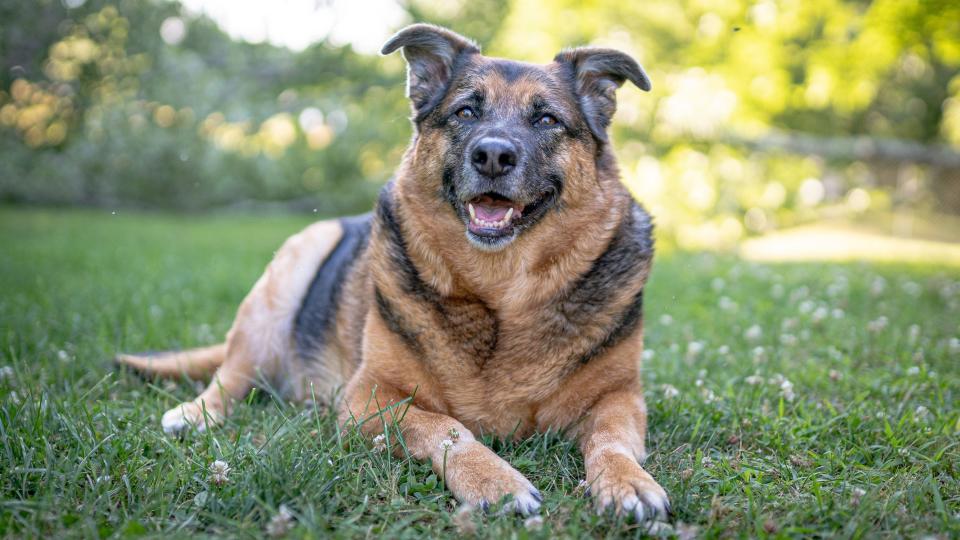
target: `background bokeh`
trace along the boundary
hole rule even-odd
[[[648,0],[643,2],[548,0],[371,1],[322,0],[258,1],[36,0],[0,3],[0,200],[13,204],[80,205],[112,209],[288,211],[330,215],[365,211],[398,163],[411,134],[403,89],[404,65],[399,55],[380,57],[375,50],[390,33],[414,20],[446,25],[479,41],[488,54],[546,63],[564,46],[591,44],[618,47],[638,57],[654,81],[653,93],[621,89],[614,133],[625,182],[656,216],[661,242],[690,249],[736,246],[749,237],[811,223],[863,223],[892,236],[955,241],[960,205],[960,3],[950,0]]]

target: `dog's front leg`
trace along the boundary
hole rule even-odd
[[[419,460],[430,459],[433,469],[459,501],[477,506],[485,510],[509,494],[513,498],[503,506],[504,510],[512,510],[525,515],[538,512],[542,498],[538,490],[518,471],[475,438],[467,428],[452,417],[428,411],[417,406],[402,402],[403,396],[382,385],[364,384],[348,388],[343,420],[346,425],[357,421],[366,437],[373,437],[383,432],[383,426],[398,425],[403,436],[404,442],[412,457]],[[401,451],[401,447],[395,444],[394,451]]]
[[[595,499],[598,511],[602,512],[612,507],[617,512],[623,514],[632,513],[638,521],[655,517],[666,518],[670,508],[666,492],[638,462],[645,458],[644,438],[646,427],[646,409],[640,389],[625,389],[606,394],[591,408],[579,434],[580,446],[584,457],[587,483]]]

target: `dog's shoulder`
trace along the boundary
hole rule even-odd
[[[573,361],[566,370],[587,363],[634,333],[641,323],[644,287],[651,267],[654,249],[652,219],[639,203],[631,201],[609,243],[585,273],[574,279],[564,291],[556,296],[544,312],[543,327],[548,334],[557,335],[565,330],[568,335],[572,329],[577,338],[569,349]]]

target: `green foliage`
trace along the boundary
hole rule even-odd
[[[223,338],[239,302],[282,240],[308,223],[307,218],[189,217],[102,211],[31,211],[3,208],[0,217],[0,423],[0,537],[261,536],[284,504],[294,516],[290,537],[386,538],[463,537],[464,522],[481,538],[608,538],[641,536],[641,528],[609,516],[596,516],[582,492],[583,463],[573,444],[554,433],[515,442],[485,440],[530,478],[545,496],[542,529],[530,531],[515,516],[463,516],[427,465],[376,451],[352,433],[339,433],[332,412],[281,403],[268,392],[257,392],[219,430],[178,440],[163,435],[158,422],[164,410],[197,394],[192,383],[153,383],[113,367],[108,360],[118,350],[138,351],[211,344]],[[711,256],[677,255],[658,259],[645,296],[647,355],[643,367],[649,416],[647,468],[671,496],[678,532],[705,537],[801,536],[888,537],[960,534],[959,396],[960,274],[956,268],[855,265],[762,265]],[[215,484],[208,469],[215,459],[229,463],[228,483]]]
[[[960,211],[960,12],[950,0],[853,2],[840,0],[611,1],[503,0],[432,2],[413,0],[403,3],[411,18],[443,24],[479,40],[487,53],[546,63],[563,47],[592,43],[620,48],[636,56],[652,75],[654,92],[621,89],[614,133],[626,185],[654,211],[663,238],[690,247],[731,245],[744,236],[823,217],[892,209]],[[368,209],[379,185],[392,175],[412,134],[403,89],[403,59],[359,54],[347,46],[318,43],[301,52],[231,40],[209,19],[188,14],[175,2],[92,0],[69,10],[53,0],[0,5],[0,67],[0,198],[22,202],[189,209],[275,201],[290,209],[350,213]],[[892,142],[868,158],[858,153],[860,136]],[[813,142],[800,150],[776,138],[783,133],[806,135]],[[166,43],[159,32],[164,24],[182,25],[183,35]],[[909,147],[908,156],[882,150]]]

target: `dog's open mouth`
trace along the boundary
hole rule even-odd
[[[466,200],[463,204],[463,209],[466,216],[468,237],[475,245],[484,249],[500,248],[510,242],[519,232],[539,220],[550,207],[557,196],[557,190],[550,188],[528,205],[495,192],[487,192]]]
[[[472,232],[479,235],[498,235],[509,231],[512,227],[514,222],[520,219],[523,215],[525,206],[495,193],[487,193],[467,201],[467,208],[469,216],[468,229]]]

